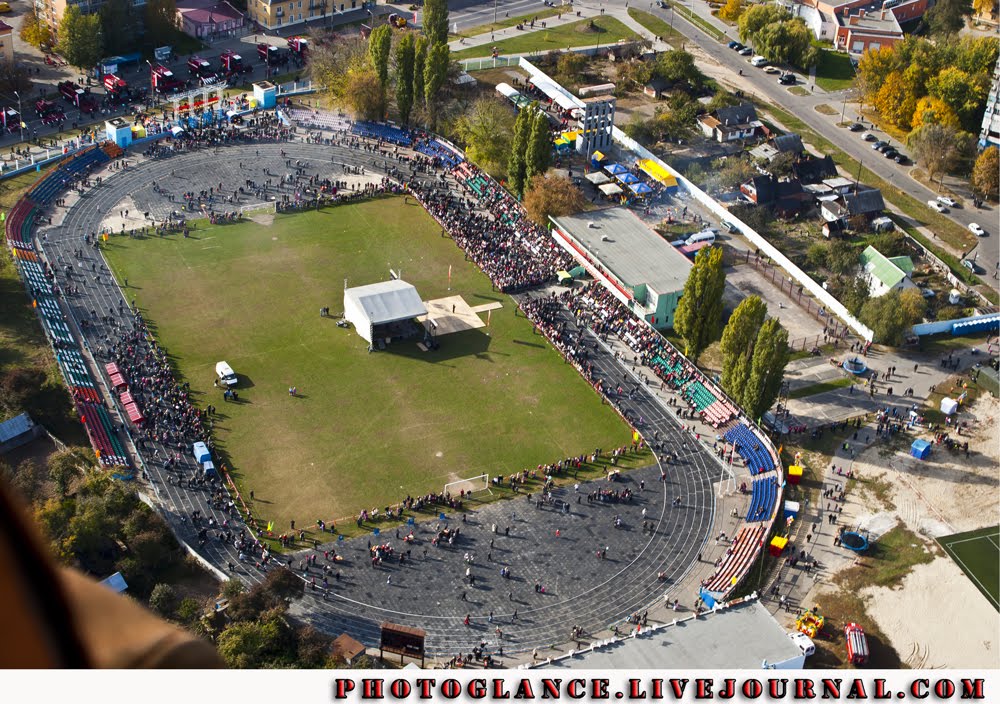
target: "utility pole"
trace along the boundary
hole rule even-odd
[[[20,140],[23,144],[24,139],[23,135],[24,125],[24,117],[22,111],[22,101],[19,92],[15,90],[14,93],[18,100],[18,115],[20,135]]]

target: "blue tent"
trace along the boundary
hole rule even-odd
[[[618,175],[629,172],[627,168],[617,163],[612,163],[614,164],[609,164],[604,167],[605,171],[614,176],[618,176]]]
[[[633,174],[627,172],[618,176],[618,180],[622,183],[628,185],[634,184],[640,182],[639,178]]]
[[[930,454],[932,445],[928,441],[921,439],[916,439],[911,446],[911,455],[916,458],[923,460],[928,458]]]
[[[637,195],[645,195],[651,193],[653,189],[648,185],[644,183],[640,182],[639,183],[633,184],[629,186],[630,190]]]

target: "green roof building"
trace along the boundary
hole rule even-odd
[[[868,283],[870,295],[874,297],[879,297],[894,289],[914,288],[915,285],[910,278],[914,268],[913,262],[909,256],[886,257],[872,246],[868,246],[860,256],[861,266]]]

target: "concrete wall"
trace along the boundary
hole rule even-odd
[[[786,257],[774,246],[750,227],[734,216],[713,198],[639,144],[616,127],[612,129],[614,140],[642,158],[651,160],[658,164],[676,177],[679,184],[695,200],[721,220],[726,220],[734,224],[745,238],[757,247],[768,257],[783,269],[816,298],[832,313],[844,321],[849,327],[866,340],[873,340],[873,331],[852,316],[846,308],[833,296]]]

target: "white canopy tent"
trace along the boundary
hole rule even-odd
[[[372,343],[374,326],[411,319],[428,313],[414,286],[401,280],[392,280],[363,286],[345,289],[344,298],[344,317],[354,325],[359,335],[368,342]]]
[[[616,184],[612,183],[608,183],[599,187],[599,189],[604,195],[609,196],[620,194],[623,192],[622,188]]]
[[[607,183],[611,180],[610,177],[601,171],[595,171],[585,175],[586,180],[597,186]]]

